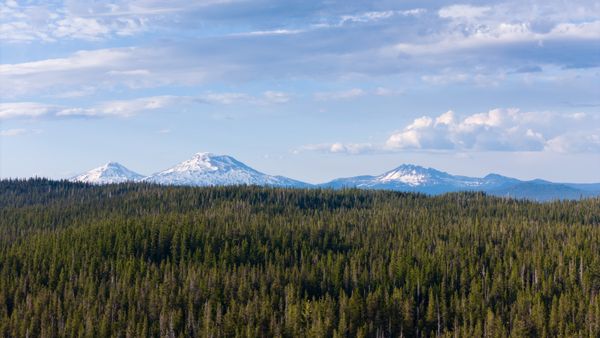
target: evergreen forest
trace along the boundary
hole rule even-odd
[[[41,179],[0,180],[0,337],[600,337],[600,199],[540,203],[487,196],[483,193],[463,192],[436,196],[386,191],[269,188],[249,186],[195,188],[162,186],[136,183],[99,186]]]

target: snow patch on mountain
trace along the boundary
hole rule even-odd
[[[273,176],[262,173],[250,167],[230,156],[224,155],[217,155],[205,152],[198,152],[189,159],[178,164],[173,167],[149,176],[142,180],[146,182],[168,185],[213,186],[224,185],[257,185],[272,186],[305,187],[309,186],[308,184],[280,176]]]
[[[412,186],[416,186],[426,182],[426,176],[422,174],[418,174],[414,169],[413,171],[408,173],[404,172],[394,171],[387,174],[379,180],[382,182],[395,181],[402,182]]]
[[[108,184],[130,182],[140,181],[144,176],[132,171],[120,164],[115,162],[109,162],[109,163],[76,176],[70,179],[70,181],[97,184]]]

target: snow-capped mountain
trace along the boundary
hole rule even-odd
[[[379,175],[373,176],[368,175],[337,179],[318,185],[313,185],[281,176],[274,176],[262,173],[250,167],[230,156],[207,153],[197,153],[187,160],[180,163],[173,167],[146,177],[134,172],[115,162],[111,162],[70,179],[72,181],[100,184],[131,182],[145,182],[166,185],[211,186],[234,185],[252,185],[303,188],[317,187],[338,189],[345,188],[375,189],[419,192],[433,195],[459,191],[482,191],[492,195],[530,199],[539,201],[559,199],[578,199],[584,197],[600,196],[600,184],[580,184],[556,183],[540,180],[524,181],[496,174],[490,174],[482,178],[454,175],[434,169],[410,164],[405,164]]]
[[[168,185],[211,186],[226,185],[252,185],[296,187],[307,187],[311,185],[281,176],[273,176],[262,173],[248,166],[232,157],[224,155],[217,155],[205,152],[195,153],[192,158],[182,162],[173,167],[149,176],[142,180],[146,182]]]
[[[592,196],[600,194],[600,190],[595,191],[596,185],[582,185],[589,189],[580,189],[575,185],[560,184],[541,180],[524,181],[495,174],[490,174],[482,178],[453,175],[431,168],[426,168],[414,165],[406,164],[377,176],[361,176],[337,179],[321,185],[322,187],[339,188],[381,189],[388,190],[421,192],[428,194],[437,194],[460,191],[482,191],[493,195],[532,199],[536,200],[573,199]]]
[[[141,180],[144,176],[132,171],[120,164],[115,162],[110,162],[102,166],[91,170],[71,178],[70,181],[97,184],[107,184],[129,182],[133,182]]]
[[[485,183],[480,179],[461,176],[454,176],[438,170],[409,164],[404,164],[394,169],[377,176],[362,176],[338,179],[324,184],[324,186],[336,188],[345,187],[352,187],[374,189],[382,189],[408,191],[418,191],[430,193],[440,193],[461,190],[471,190]]]

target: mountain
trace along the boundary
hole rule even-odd
[[[394,169],[377,176],[361,176],[337,179],[322,185],[322,186],[335,188],[346,187],[352,187],[374,189],[380,189],[421,192],[431,194],[436,194],[455,191],[468,190],[480,190],[484,187],[499,187],[504,185],[511,179],[498,175],[488,175],[484,179],[461,176],[456,176],[431,168],[426,168],[410,164],[404,164]]]
[[[140,181],[144,176],[132,171],[120,164],[115,162],[110,162],[102,166],[81,174],[70,179],[70,181],[97,184],[107,184],[129,182]]]
[[[312,185],[281,176],[273,176],[262,173],[250,167],[230,156],[222,155],[216,155],[211,153],[202,152],[194,154],[192,158],[182,162],[173,167],[149,176],[142,180],[146,182],[168,185],[211,186],[228,185],[256,185],[286,187],[309,187]]]
[[[557,183],[541,180],[523,181],[493,173],[481,178],[455,175],[434,169],[411,164],[405,164],[377,176],[367,175],[337,179],[318,185],[313,185],[281,176],[274,176],[262,173],[229,156],[202,152],[195,154],[189,159],[180,163],[173,167],[146,177],[134,172],[115,162],[111,162],[72,178],[71,181],[85,182],[95,184],[103,184],[139,181],[167,185],[212,186],[231,185],[254,185],[280,187],[307,188],[316,187],[337,189],[344,188],[376,189],[417,192],[433,195],[461,191],[482,191],[492,195],[543,201],[562,199],[578,199],[587,197],[600,196],[600,183],[583,184]]]
[[[559,199],[578,199],[583,197],[600,196],[599,184],[561,184],[540,180],[524,181],[496,174],[490,174],[482,178],[453,175],[431,168],[425,168],[417,165],[405,164],[394,169],[377,176],[360,176],[336,179],[320,185],[321,187],[338,189],[345,188],[377,189],[418,192],[435,195],[449,192],[464,191],[482,191],[492,195],[545,201]]]

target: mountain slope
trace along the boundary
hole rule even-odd
[[[137,173],[116,162],[110,162],[102,166],[91,170],[69,179],[70,181],[97,184],[107,184],[129,182],[140,181],[144,176]]]
[[[173,167],[149,176],[142,180],[146,182],[168,185],[210,186],[225,185],[259,185],[284,187],[309,187],[309,184],[291,179],[281,176],[273,176],[262,173],[229,156],[202,152],[196,154],[191,158],[178,164]]]
[[[546,201],[562,199],[570,199],[575,200],[587,197],[592,197],[599,194],[592,192],[574,188],[565,184],[555,183],[542,180],[531,180],[533,181],[520,182],[516,184],[486,191],[488,193],[492,195],[515,198],[534,199],[540,201]]]

